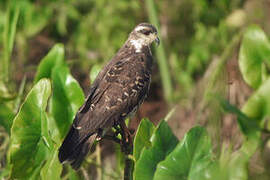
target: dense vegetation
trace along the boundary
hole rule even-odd
[[[21,1],[9,0],[0,2],[0,169],[0,179],[94,179],[122,179],[125,165],[124,156],[119,145],[106,141],[100,143],[86,159],[79,171],[75,172],[67,165],[61,165],[57,158],[58,149],[71,124],[75,114],[82,103],[91,83],[101,68],[122,45],[131,29],[138,23],[147,21],[157,26],[162,40],[160,48],[153,47],[156,60],[150,94],[135,119],[128,120],[130,127],[135,129],[133,154],[127,157],[134,162],[132,178],[136,180],[147,179],[196,179],[244,180],[248,179],[265,180],[270,178],[269,144],[270,86],[269,72],[270,68],[270,42],[268,36],[270,32],[270,9],[268,0],[236,0],[232,1],[222,0],[168,0],[160,1],[148,0],[144,1],[68,0],[27,0]],[[138,126],[136,119],[140,122]]]

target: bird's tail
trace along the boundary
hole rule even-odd
[[[73,169],[77,170],[80,166],[85,157],[94,143],[94,142],[96,138],[97,134],[92,134],[86,137],[80,142],[78,144],[78,130],[73,127],[71,127],[71,128],[63,143],[59,149],[59,155],[58,153],[59,161],[62,163],[66,163],[66,162],[70,163]]]

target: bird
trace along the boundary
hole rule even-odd
[[[140,23],[132,30],[127,39],[123,45],[112,59],[103,67],[90,87],[90,91],[83,105],[81,106],[76,114],[72,124],[62,144],[59,149],[58,156],[60,163],[70,163],[72,168],[76,170],[78,169],[90,150],[95,141],[103,136],[107,130],[119,125],[127,134],[128,137],[130,135],[125,124],[125,119],[135,113],[146,97],[150,86],[153,58],[151,50],[151,45],[154,41],[159,45],[160,40],[159,39],[156,27],[148,23]]]

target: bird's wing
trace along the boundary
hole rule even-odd
[[[119,121],[123,119],[138,107],[138,106],[143,100],[148,91],[149,86],[150,82],[150,71],[145,66],[146,56],[142,55],[134,55],[127,58],[121,59],[108,68],[104,73],[103,78],[98,81],[97,86],[93,86],[91,91],[92,91],[85,103],[77,114],[75,119],[73,125],[78,130],[79,140],[78,142],[82,141],[85,137],[95,132],[99,129],[109,128]]]

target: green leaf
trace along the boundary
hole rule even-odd
[[[41,179],[46,180],[52,179],[53,180],[57,180],[62,178],[60,178],[62,170],[62,165],[59,161],[58,158],[58,148],[55,148],[51,153],[50,151],[50,156],[48,158],[46,163],[42,169],[41,170]]]
[[[236,107],[230,104],[227,100],[219,98],[219,100],[224,110],[225,110],[236,115],[237,115],[237,120],[241,130],[246,136],[250,138],[254,136],[256,136],[257,132],[261,130],[260,126],[259,125],[256,120],[251,118],[247,117],[247,115],[242,112]]]
[[[90,75],[90,82],[93,83],[96,78],[102,67],[101,65],[97,64],[93,65],[93,67],[91,68]]]
[[[134,179],[137,180],[142,180],[146,179],[149,180],[153,179],[157,164],[161,161],[164,160],[167,155],[174,149],[178,142],[177,138],[175,137],[167,123],[164,121],[162,121],[157,128],[154,133],[150,140],[152,144],[152,146],[148,148],[144,147],[142,151],[139,159],[135,165],[134,175]]]
[[[240,149],[232,154],[230,162],[229,162],[227,167],[229,170],[228,175],[229,173],[229,179],[236,180],[247,180],[248,178],[249,173],[248,172],[248,166],[250,159],[252,156],[256,151],[260,143],[259,136],[257,137],[259,138],[251,138],[243,142],[243,143]],[[220,171],[221,172],[223,171],[223,167]]]
[[[133,154],[134,155],[136,162],[139,159],[141,152],[142,151],[144,147],[149,148],[151,147],[151,144],[150,139],[155,128],[154,124],[147,119],[142,119],[139,126],[137,131],[136,134],[134,141],[134,145]]]
[[[248,178],[248,167],[249,161],[251,157],[255,152],[258,146],[259,142],[259,141],[255,139],[250,139],[252,140],[247,140],[245,141],[240,149],[234,152],[230,152],[232,150],[223,148],[219,159],[214,161],[206,170],[204,173],[207,176],[202,176],[201,180],[211,180],[215,179],[222,180],[247,180]]]
[[[172,180],[185,179],[199,180],[205,176],[206,176],[205,171],[209,166],[212,163],[211,158],[212,155],[211,150],[211,141],[205,130],[201,127],[194,127],[186,134],[184,138],[166,158],[166,159],[158,164],[157,169],[155,173],[154,180],[168,179]]]
[[[247,180],[248,178],[248,168],[249,157],[241,151],[237,151],[232,155],[230,160],[226,167],[227,170],[227,179],[232,180]],[[221,174],[223,174],[223,178],[226,177],[226,175],[223,173],[221,172],[224,172],[224,167],[221,167],[219,173],[220,171],[220,174],[217,174],[217,179],[221,179],[222,178]]]
[[[261,125],[261,123],[265,116],[269,116],[270,114],[270,78],[268,78],[259,88],[248,100],[245,104],[242,109],[243,113],[247,115],[250,118],[254,119],[256,123],[256,124]]]
[[[255,89],[257,89],[261,84],[263,80],[263,73],[262,68],[265,62],[269,65],[270,61],[270,44],[266,35],[265,34],[259,27],[255,26],[250,26],[244,34],[243,40],[241,45],[239,57],[239,66],[244,79],[246,82],[248,84]]]
[[[11,143],[9,153],[9,159],[12,166],[11,171],[11,179],[17,178],[24,179],[30,178],[34,174],[39,174],[38,172],[46,158],[48,149],[45,144],[43,136],[47,135],[42,133],[46,131],[47,118],[45,111],[47,106],[47,102],[49,97],[51,93],[51,86],[50,81],[46,79],[42,79],[34,86],[27,96],[19,111],[14,120],[11,130]],[[41,126],[45,125],[45,127]]]
[[[10,107],[6,106],[8,105],[4,103],[0,103],[0,126],[3,126],[8,133],[10,133],[10,129],[12,125],[12,122],[15,116],[15,114]]]
[[[46,162],[42,168],[41,171],[40,176],[41,174],[41,179],[48,180],[46,179],[51,179],[55,180],[60,179],[61,174],[62,170],[62,166],[58,159],[58,150],[61,142],[59,140],[59,134],[58,132],[57,137],[53,136],[52,132],[55,132],[57,129],[56,125],[54,123],[54,119],[47,117],[47,121],[42,121],[42,137],[41,137],[43,141],[49,150],[48,155],[47,159],[46,157]]]
[[[52,100],[52,104],[51,111],[54,118],[57,126],[59,130],[61,138],[65,136],[67,131],[68,131],[70,126],[77,111],[84,101],[84,94],[82,90],[77,82],[70,74],[68,67],[63,65],[64,66],[58,66],[53,69],[52,76],[53,91]]]
[[[68,169],[68,174],[69,180],[80,180],[80,178],[77,172],[74,170],[69,166]]]
[[[64,63],[64,48],[62,44],[56,44],[50,51],[41,61],[38,67],[34,82],[36,83],[37,82],[42,78],[51,78],[51,74],[54,67],[63,65]]]

